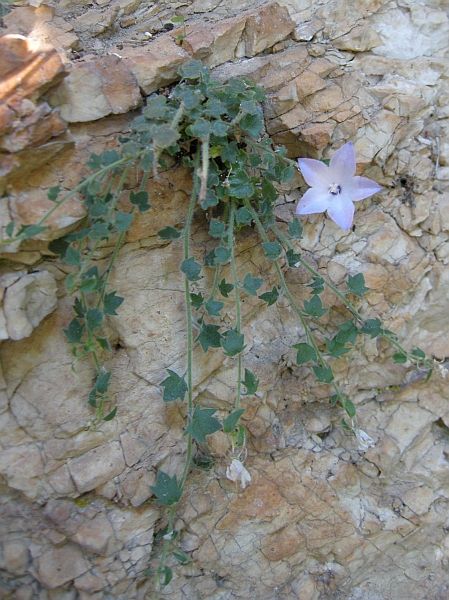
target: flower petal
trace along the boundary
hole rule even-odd
[[[356,163],[354,147],[352,142],[348,142],[336,151],[332,157],[329,166],[331,178],[336,182],[339,183],[349,178],[353,177],[356,171]]]
[[[337,196],[336,195],[334,200],[327,210],[329,217],[338,225],[345,230],[349,230],[352,224],[353,219],[354,215],[354,206],[352,202],[346,197],[341,194]]]
[[[384,188],[366,177],[357,176],[352,179],[351,186],[351,197],[352,201],[359,201],[364,199],[378,192]]]
[[[303,159],[298,159],[298,163],[302,174],[307,184],[313,187],[327,187],[330,182],[329,177],[329,168],[322,162],[318,160],[305,158]]]
[[[299,202],[296,209],[296,214],[300,214],[302,215],[319,213],[326,211],[329,207],[331,194],[322,191],[316,188],[312,188],[307,191]]]

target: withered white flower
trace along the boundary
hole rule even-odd
[[[367,451],[370,447],[374,447],[376,444],[372,438],[363,430],[357,428],[353,430],[358,442],[359,446],[359,450],[363,452]]]
[[[297,159],[302,174],[305,180],[311,187],[304,195],[298,204],[296,214],[304,215],[318,213],[326,211],[331,219],[338,225],[348,231],[352,224],[354,213],[354,202],[367,198],[383,188],[366,177],[355,176],[356,166],[355,152],[352,142],[348,142],[336,151],[330,161],[329,166],[318,160],[312,159]]]
[[[237,483],[240,482],[241,489],[245,489],[247,484],[250,485],[252,480],[251,476],[240,461],[237,459],[233,459],[230,466],[227,467],[226,472],[226,477],[230,480]]]

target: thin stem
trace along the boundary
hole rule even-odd
[[[324,278],[301,257],[298,257],[298,262],[308,270],[313,276],[321,278],[326,286],[330,289],[344,302],[345,306],[360,322],[365,323],[366,319],[353,305],[347,298],[344,293],[340,292],[334,285]],[[433,368],[432,363],[429,359],[420,359],[403,348],[399,342],[394,337],[394,335],[383,329],[379,335],[384,338],[402,353],[410,360],[418,364],[424,364],[431,369]],[[273,226],[272,229],[276,235],[287,247],[289,249],[294,251],[294,248],[286,236],[281,232],[277,226]]]
[[[235,294],[236,312],[236,330],[240,336],[242,327],[241,310],[239,287],[239,282],[236,268],[234,250],[234,227],[236,208],[235,200],[233,198],[231,206],[231,210],[229,219],[228,242],[228,248],[231,249],[231,255],[230,262],[233,280]],[[242,351],[237,356],[237,390],[235,406],[235,410],[238,410],[240,406],[242,379]]]
[[[187,329],[187,377],[188,413],[187,418],[190,423],[193,413],[193,342],[192,319],[192,311],[190,295],[190,287],[189,280],[185,276],[185,294]],[[199,188],[199,180],[198,171],[200,154],[196,154],[195,164],[194,183],[189,205],[184,232],[183,256],[184,260],[188,260],[189,256],[189,246],[190,228]],[[193,441],[190,432],[187,436],[187,447],[186,458],[183,472],[178,486],[183,489],[187,477],[191,461]],[[161,556],[158,571],[158,585],[161,585],[160,577],[162,573],[171,539],[165,541]],[[176,503],[171,508],[167,531],[167,535],[171,534],[173,530],[173,525],[176,508]]]
[[[327,364],[315,341],[305,318],[300,308],[293,297],[285,281],[285,279],[277,260],[274,261],[274,262],[281,286],[293,309],[298,316],[305,331],[309,343],[313,348],[322,367],[327,368]],[[245,205],[250,212],[264,241],[268,243],[269,239],[257,214],[249,201],[245,199]],[[342,405],[344,406],[344,397],[334,380],[331,384]]]

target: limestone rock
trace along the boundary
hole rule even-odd
[[[84,573],[88,570],[89,566],[76,546],[68,544],[61,548],[49,551],[42,555],[38,560],[38,576],[40,580],[46,588],[53,589],[58,587],[76,578]]]
[[[71,475],[75,483],[77,490],[81,493],[95,489],[113,477],[121,473],[126,467],[120,443],[116,442],[112,442],[101,447],[96,448],[77,458],[71,459],[68,464]]]
[[[12,281],[10,277],[3,275],[1,279],[4,291],[2,311],[6,322],[5,327],[8,337],[14,340],[19,340],[30,336],[32,332],[44,318],[53,311],[56,306],[56,283],[53,275],[47,271],[40,271],[36,273],[23,274]]]
[[[118,114],[127,112],[139,106],[142,100],[136,80],[134,76],[118,56],[113,54],[94,61],[79,63],[62,83],[49,97],[51,104],[60,107],[61,115],[69,122],[81,122],[99,119],[109,114]]]

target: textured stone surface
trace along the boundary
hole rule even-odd
[[[43,141],[51,130],[44,99],[33,101],[62,75],[53,51],[45,50],[54,69],[37,83],[15,80],[11,103],[0,102],[0,166],[5,196],[0,199],[0,227],[10,222],[35,223],[50,205],[46,191],[57,184],[69,191],[89,172],[84,165],[91,152],[117,148],[117,135],[126,134],[132,115],[121,114],[138,106],[141,97],[175,81],[178,68],[192,55],[212,67],[220,80],[244,76],[264,87],[266,130],[288,148],[289,155],[328,158],[347,140],[354,141],[359,171],[385,186],[382,194],[358,203],[353,230],[345,233],[321,213],[303,219],[304,237],[296,246],[318,271],[344,290],[347,273],[363,272],[370,290],[360,302],[360,312],[382,319],[410,349],[418,345],[440,361],[448,357],[449,167],[447,12],[442,2],[362,2],[289,0],[281,4],[232,0],[186,3],[119,1],[78,2],[63,0],[55,6],[19,7],[4,19],[5,33],[28,37],[8,38],[3,65],[5,80],[30,64],[38,39],[81,53],[72,55],[72,73],[50,93],[71,123],[72,140]],[[240,598],[320,600],[339,598],[370,600],[441,600],[448,595],[449,544],[447,539],[449,398],[443,365],[426,385],[423,374],[391,361],[392,350],[383,341],[366,339],[332,365],[338,382],[357,407],[358,424],[376,443],[364,453],[340,425],[342,411],[328,406],[329,388],[317,384],[308,366],[297,366],[291,345],[306,339],[284,297],[268,310],[251,296],[242,305],[246,347],[242,362],[261,380],[257,397],[245,397],[243,421],[249,432],[246,466],[253,481],[244,491],[226,477],[230,448],[227,436],[215,434],[208,445],[217,463],[211,472],[192,471],[175,519],[181,548],[194,559],[188,566],[173,565],[175,576],[162,596],[174,598]],[[86,399],[92,386],[93,364],[79,362],[76,379],[71,372],[72,357],[61,332],[73,317],[67,298],[22,340],[8,339],[8,315],[25,330],[40,308],[29,291],[40,273],[52,273],[52,293],[44,299],[53,308],[57,281],[63,290],[63,273],[38,240],[34,246],[7,246],[5,258],[39,265],[39,273],[11,267],[1,272],[4,313],[0,313],[0,426],[2,475],[0,593],[15,600],[142,599],[154,592],[143,571],[156,567],[160,544],[153,549],[154,536],[166,525],[166,512],[150,500],[158,469],[181,475],[185,448],[183,407],[163,402],[159,385],[169,369],[185,372],[183,285],[178,266],[183,251],[179,242],[167,245],[155,235],[165,225],[182,226],[192,184],[186,169],[173,167],[156,181],[148,179],[153,210],[136,216],[109,282],[126,300],[110,325],[115,350],[106,361],[114,373],[110,394],[119,411],[115,420],[94,425]],[[195,349],[194,398],[224,418],[235,402],[235,362],[218,351]],[[241,281],[247,272],[265,278],[264,292],[277,283],[254,230],[243,230],[238,237],[237,271]],[[282,188],[275,211],[280,227],[292,219],[296,203],[307,188],[299,173]],[[43,239],[57,238],[84,217],[77,198],[55,217]],[[326,291],[322,303],[336,307],[322,318],[321,344],[335,333],[345,307]],[[194,215],[193,254],[201,259],[208,250],[207,223],[199,212]],[[301,268],[284,272],[299,303],[308,297],[309,275]],[[186,16],[187,36],[180,46],[175,38],[184,31],[163,29],[175,13]],[[235,320],[231,301],[223,307],[227,323]],[[197,291],[212,282],[207,271]],[[119,198],[119,207],[127,207],[128,191]]]

